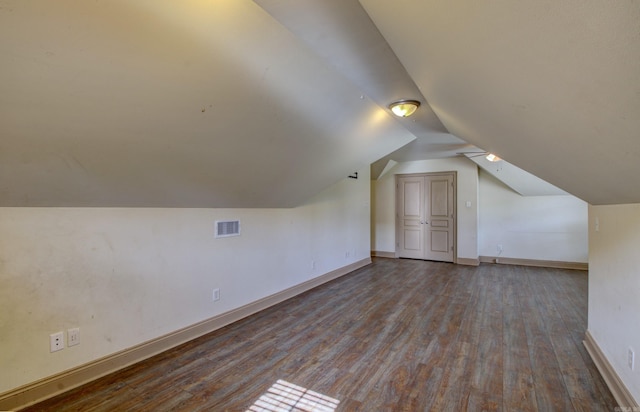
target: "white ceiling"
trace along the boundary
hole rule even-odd
[[[320,191],[416,138],[346,77],[342,76],[252,1],[110,1],[106,2],[14,0],[0,2],[0,136],[0,205],[5,206],[158,206],[181,207],[290,207],[299,205]]]
[[[599,0],[471,1],[465,0],[360,0],[373,20],[449,132],[494,154],[592,204],[640,203],[640,185],[635,183],[640,171],[640,1]]]
[[[152,0],[93,2],[66,0],[0,0],[0,206],[293,207],[349,174],[373,163],[374,178],[390,162],[447,156],[483,148],[593,204],[640,202],[640,186],[633,184],[640,168],[640,2],[611,0],[501,1],[490,2],[394,0],[255,0],[180,1]],[[386,104],[399,97],[419,98],[424,103],[415,119],[392,118]]]
[[[567,195],[568,193],[545,181],[503,160],[493,161],[486,160],[486,154],[479,155],[469,154],[464,154],[481,168],[513,190],[523,196],[548,196]]]

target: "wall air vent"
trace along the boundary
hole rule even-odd
[[[216,229],[215,232],[215,237],[218,238],[225,237],[236,236],[240,235],[240,220],[234,220],[232,221],[216,221],[215,224]]]

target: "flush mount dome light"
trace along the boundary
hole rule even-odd
[[[420,102],[416,100],[400,100],[390,104],[389,107],[394,114],[399,117],[407,117],[413,114],[417,109],[420,105]]]

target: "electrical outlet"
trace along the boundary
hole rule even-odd
[[[50,337],[50,352],[53,352],[58,351],[64,349],[64,337],[63,332],[56,332],[58,333],[51,334]]]
[[[633,372],[634,368],[634,352],[632,348],[628,348],[628,365],[629,367]]]
[[[212,299],[214,301],[216,301],[220,300],[220,289],[218,288],[214,289],[213,288]]]
[[[311,263],[311,269],[314,270],[316,269],[316,263],[314,259]]]
[[[79,328],[71,328],[73,329],[68,329],[67,334],[67,346],[69,347],[77,345],[80,343],[79,338]]]
[[[503,251],[503,246],[502,244],[498,244],[497,247],[497,251],[498,253],[502,253]]]

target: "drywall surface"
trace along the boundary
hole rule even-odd
[[[252,1],[80,1],[2,0],[0,4],[0,177],[0,205],[10,207],[216,207],[276,208],[299,206],[343,177],[416,139],[385,107],[375,104],[362,90]]]
[[[131,347],[239,307],[370,256],[370,181],[368,168],[360,171],[358,180],[347,178],[323,192],[306,205],[292,209],[191,209],[139,208],[1,208],[0,216],[0,393]],[[54,353],[49,352],[49,333],[80,327],[80,344]],[[241,222],[241,236],[215,239],[214,221],[238,218]],[[213,288],[220,288],[220,301],[212,301]]]
[[[457,258],[478,259],[478,214],[477,210],[478,190],[478,171],[477,166],[466,158],[415,161],[400,163],[374,183],[376,187],[371,191],[374,195],[373,199],[372,234],[372,250],[383,252],[395,252],[395,176],[399,174],[428,173],[434,172],[453,171],[457,172],[457,212],[458,216],[457,227]],[[467,201],[471,202],[470,207],[466,207]]]
[[[631,393],[637,403],[640,400],[640,256],[638,252],[640,244],[640,204],[597,206],[589,206],[589,298],[588,329],[610,363]],[[628,352],[630,348],[635,351],[635,367],[633,371],[628,365]]]
[[[479,250],[481,256],[496,256],[513,258],[587,263],[588,259],[588,207],[587,203],[571,195],[543,196],[522,196],[511,189],[486,172],[481,170],[479,174]],[[498,249],[502,245],[502,252]]]

